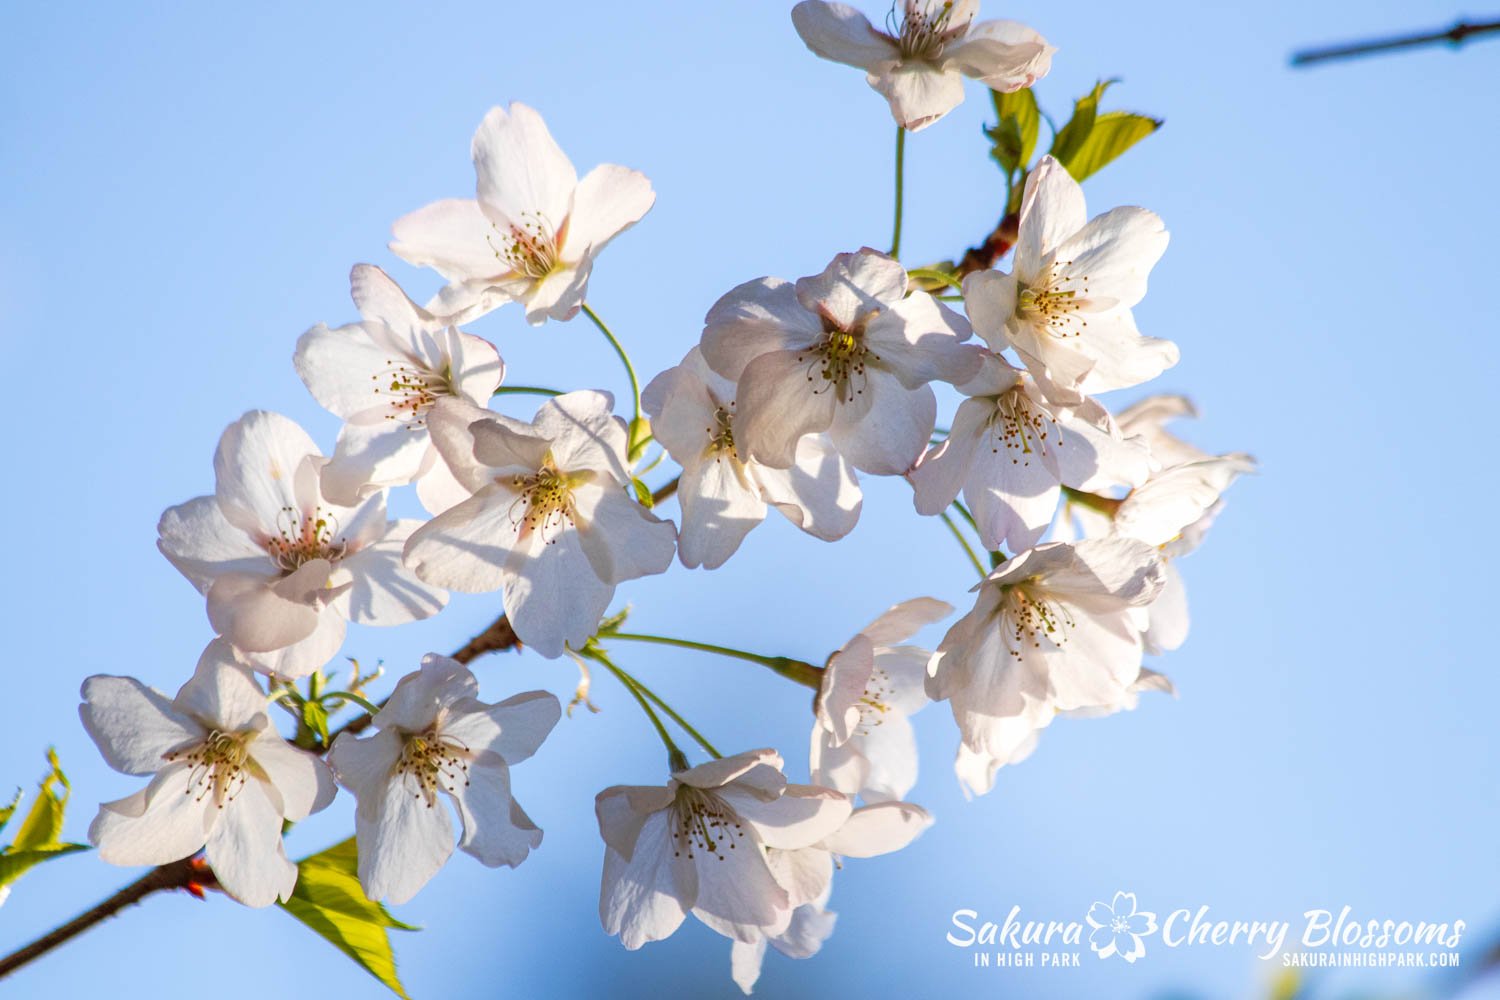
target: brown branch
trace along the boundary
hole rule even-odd
[[[212,872],[195,856],[155,868],[90,909],[31,943],[0,960],[0,979],[40,957],[129,906],[139,902],[149,895],[164,890],[187,889],[201,895],[202,888],[211,888],[217,885]]]
[[[1500,31],[1500,21],[1480,23],[1468,23],[1461,21],[1446,30],[1407,35],[1300,51],[1292,55],[1290,62],[1293,67],[1302,67],[1322,62],[1351,58],[1408,48],[1445,43],[1456,48],[1471,38]]]
[[[653,505],[658,504],[674,495],[678,488],[680,477],[672,480],[652,493]]]
[[[968,274],[992,268],[1014,245],[1018,235],[1019,215],[1015,211],[1005,215],[979,245],[966,250],[956,268],[957,275],[960,279]]]

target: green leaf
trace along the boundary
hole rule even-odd
[[[1162,121],[1130,112],[1116,111],[1098,115],[1088,136],[1063,164],[1076,181],[1081,182],[1118,157],[1135,144],[1158,129]]]
[[[637,478],[632,478],[632,484],[635,495],[640,504],[648,509],[654,508],[654,498],[651,490],[644,482]]]
[[[328,717],[328,711],[321,701],[309,699],[303,702],[301,706],[302,721],[307,728],[318,736],[322,744],[326,746],[329,740]]]
[[[419,929],[394,919],[382,904],[367,899],[358,881],[356,841],[351,838],[299,862],[297,883],[291,899],[279,905],[289,913],[335,946],[404,1000],[410,1000],[397,975],[394,956],[387,932],[391,929],[413,931]]]
[[[0,830],[2,830],[12,817],[19,806],[22,796],[22,790],[18,788],[10,803],[6,806],[0,809]]]
[[[26,816],[8,852],[16,852],[56,845],[62,829],[65,810],[70,794],[70,785],[60,765],[54,749],[48,748],[47,757],[51,772],[40,782],[37,796]],[[57,791],[54,786],[61,786]]]
[[[0,855],[0,888],[8,886],[37,864],[80,851],[89,850],[88,845],[72,843],[57,843],[27,850],[15,851],[8,849]]]
[[[1029,164],[1037,143],[1041,117],[1033,91],[1029,87],[1010,93],[991,92],[998,119],[998,125],[985,131],[994,144],[991,154],[1008,174]]]
[[[1073,116],[1055,135],[1050,151],[1066,168],[1077,153],[1093,129],[1098,113],[1099,102],[1107,89],[1115,81],[1107,80],[1096,84],[1091,93],[1076,101]]]

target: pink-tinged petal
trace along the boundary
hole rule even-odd
[[[336,612],[327,611],[319,615],[316,628],[307,638],[282,648],[260,652],[239,651],[242,659],[254,670],[267,675],[288,680],[304,677],[323,667],[337,654],[343,643],[347,626],[346,620]]]
[[[919,806],[903,802],[889,802],[863,807],[854,811],[842,827],[823,841],[823,847],[842,857],[867,858],[890,853],[905,848],[933,823],[932,816]]]
[[[791,907],[789,895],[776,881],[766,860],[765,853],[752,834],[736,839],[737,848],[731,851],[724,840],[717,842],[717,854],[695,844],[692,852],[697,879],[697,894],[691,911],[701,922],[724,936],[744,941],[753,941],[763,933],[778,933],[785,928],[790,918]]]
[[[837,254],[821,274],[799,279],[795,284],[796,296],[802,307],[810,313],[825,318],[843,329],[853,329],[865,316],[880,312],[901,302],[908,286],[907,272],[902,264],[886,254],[866,248],[857,252]]]
[[[206,859],[220,886],[235,899],[247,906],[262,907],[290,898],[297,879],[298,869],[286,856],[282,835],[283,817],[281,809],[262,782],[253,779],[247,781],[225,806],[206,842]]]
[[[559,469],[565,471],[586,471],[607,470],[610,476],[623,485],[629,482],[630,477],[625,467],[627,438],[624,422],[613,414],[614,398],[610,393],[591,390],[579,390],[551,398],[539,407],[535,420],[536,432],[549,439],[553,457]]]
[[[577,261],[562,265],[531,286],[530,290],[518,296],[525,306],[527,323],[539,327],[549,319],[560,322],[570,321],[578,314],[586,297],[588,283],[594,259],[592,254],[586,254]]]
[[[349,582],[351,588],[340,600],[340,609],[352,622],[382,626],[402,624],[432,616],[443,608],[448,598],[445,591],[420,580],[403,562],[403,549],[406,541],[423,522],[413,519],[393,521],[387,534],[376,544],[364,547],[339,563],[339,579]]]
[[[1087,287],[1087,299],[1101,301],[1104,305],[1133,306],[1145,296],[1148,274],[1167,249],[1169,236],[1160,217],[1150,210],[1134,207],[1120,207],[1099,216],[1071,233],[1055,247],[1056,258],[1066,262],[1060,272]]]
[[[719,788],[733,782],[750,780],[753,788],[773,798],[781,793],[786,784],[779,772],[783,764],[781,756],[773,749],[756,749],[705,762],[673,775],[673,780],[682,784],[705,789]]]
[[[393,227],[394,241],[389,248],[399,257],[413,265],[431,267],[446,278],[457,281],[465,279],[498,276],[508,269],[497,253],[499,238],[494,223],[484,214],[477,201],[466,199],[446,199],[428,205],[397,220]]]
[[[446,319],[449,323],[464,324],[480,318],[509,303],[517,300],[525,287],[508,275],[496,277],[453,282],[439,290],[424,306],[427,310]]]
[[[860,720],[859,702],[863,698],[874,667],[874,654],[870,638],[859,633],[830,657],[814,702],[814,710],[820,726],[830,734],[832,744],[838,746],[848,742]]]
[[[334,454],[322,471],[321,482],[324,495],[333,503],[353,506],[382,489],[409,484],[426,464],[431,441],[424,428],[382,419],[374,424],[346,423],[340,430]]]
[[[837,390],[821,379],[815,384],[809,372],[816,370],[817,361],[797,351],[776,351],[758,357],[746,367],[740,377],[736,429],[737,444],[741,452],[770,467],[784,469],[793,465],[799,441],[806,435],[827,431],[833,423],[838,406]]]
[[[820,846],[788,851],[772,851],[767,853],[767,861],[777,881],[787,892],[791,905],[797,906],[826,900],[830,892],[835,861],[831,854]]]
[[[643,826],[651,815],[667,808],[673,802],[673,792],[661,786],[611,786],[596,795],[595,810],[601,836],[610,849],[619,853],[626,861],[632,857]]]
[[[682,511],[678,550],[683,566],[715,569],[724,564],[739,547],[746,535],[764,520],[767,508],[757,485],[750,480],[744,466],[729,452],[719,452],[684,464],[676,495]],[[659,426],[653,421],[653,432]]]
[[[489,867],[518,866],[542,841],[542,831],[535,826],[511,797],[509,770],[499,758],[490,754],[478,754],[470,764],[465,781],[456,785],[452,794],[458,806],[463,828],[459,848]]]
[[[450,857],[454,847],[454,833],[448,810],[440,800],[431,803],[406,780],[390,780],[372,803],[361,802],[356,811],[356,833],[359,861],[359,879],[369,899],[399,904],[408,901],[430,880]]]
[[[445,512],[470,497],[471,491],[458,480],[447,463],[435,449],[430,450],[427,466],[415,481],[416,493],[419,501],[429,514],[435,516]]]
[[[216,494],[223,514],[232,523],[248,533],[273,533],[286,519],[286,509],[309,512],[319,500],[316,471],[322,459],[314,441],[300,426],[280,414],[253,410],[225,429],[215,455]]]
[[[216,578],[224,573],[248,573],[267,572],[272,568],[269,556],[251,537],[225,519],[215,497],[204,496],[167,509],[158,523],[158,548],[178,570],[202,592],[206,592]]]
[[[898,57],[899,50],[890,37],[876,30],[862,13],[845,4],[824,2],[820,0],[804,0],[794,7],[791,14],[795,29],[809,49],[822,58],[868,70],[880,63]]]
[[[466,666],[448,657],[437,654],[426,654],[419,669],[402,677],[374,722],[381,728],[395,728],[408,732],[421,732],[432,726],[447,709],[466,703],[478,695],[478,681]]]
[[[397,282],[378,266],[362,263],[351,268],[350,281],[351,298],[364,320],[384,327],[385,331],[395,335],[396,342],[407,348],[415,358],[430,363],[441,360],[433,349],[438,346],[433,336],[442,326],[441,321],[411,300]]]
[[[554,230],[568,218],[578,180],[572,164],[554,140],[540,114],[528,106],[515,101],[508,110],[497,106],[489,111],[474,134],[472,145],[479,202],[494,221],[522,227],[539,219]]]
[[[265,774],[281,798],[285,819],[297,822],[326,807],[336,795],[336,785],[329,767],[318,757],[294,747],[281,738],[273,727],[266,727],[248,747],[250,756]]]
[[[532,757],[560,718],[561,708],[556,697],[545,691],[524,692],[495,705],[486,705],[472,698],[461,699],[454,703],[442,726],[442,733],[457,740],[474,753],[489,752],[511,766]]]
[[[522,422],[484,410],[460,404],[442,408],[451,414],[478,415],[466,428],[472,461],[487,467],[487,474],[468,477],[478,490],[492,480],[511,474],[530,474],[543,466],[553,445],[545,434]],[[457,451],[463,438],[455,438],[453,444],[444,446],[445,453]]]
[[[779,278],[763,277],[741,284],[721,297],[707,313],[701,341],[702,356],[712,370],[725,379],[738,382],[747,365],[764,354],[805,348],[817,342],[823,333],[820,318],[799,303],[794,284]]]
[[[734,391],[725,399],[716,399],[702,373],[707,371],[699,349],[694,347],[682,364],[659,373],[642,390],[642,408],[650,418],[653,437],[682,465],[702,457],[717,427],[718,411],[722,406],[728,414]]]
[[[1041,266],[1045,257],[1082,230],[1087,223],[1086,205],[1081,187],[1055,158],[1049,155],[1042,158],[1028,176],[1021,205],[1018,238],[1014,259],[1015,271],[1022,281],[1029,280]]]
[[[380,729],[374,736],[362,738],[346,733],[336,738],[328,756],[328,762],[338,783],[348,789],[365,808],[373,813],[375,803],[380,800],[402,753],[403,745],[399,731],[394,728]]]
[[[374,410],[383,422],[384,413],[389,413],[388,399],[379,394],[379,376],[395,368],[405,358],[393,358],[390,348],[375,342],[364,324],[352,324],[332,329],[322,323],[306,331],[299,339],[292,359],[299,376],[320,405],[346,420]]]
[[[572,212],[568,224],[564,254],[567,259],[577,260],[585,250],[595,256],[615,237],[639,221],[654,204],[655,194],[647,177],[638,171],[611,164],[594,167],[579,183],[574,196]]]
[[[834,541],[847,535],[856,524],[862,508],[862,495],[852,469],[825,435],[808,435],[798,443],[792,466],[785,471],[757,465],[755,473],[765,499],[802,530],[825,541]]]
[[[601,924],[607,934],[618,935],[626,949],[634,950],[649,942],[668,938],[681,924],[698,893],[697,874],[692,863],[678,852],[675,856],[668,812],[658,810],[646,818],[629,859],[612,848],[606,848],[601,885],[600,908]]]
[[[486,406],[495,390],[504,380],[505,366],[495,346],[482,338],[465,333],[449,326],[441,336],[445,354],[449,361],[451,372],[450,379],[453,391],[462,398],[478,406]]]
[[[809,773],[812,780],[818,785],[836,790],[852,797],[859,794],[861,789],[865,787],[870,768],[870,762],[854,742],[846,742],[841,745],[834,745],[831,734],[820,725],[814,725],[812,732],[809,759]]]
[[[207,834],[210,809],[218,813],[210,798],[200,798],[198,789],[190,781],[191,767],[178,763],[159,772],[146,789],[124,799],[102,804],[89,829],[89,839],[99,850],[100,859],[121,866],[158,865],[188,857],[204,846]]]
[[[875,646],[890,646],[909,639],[925,626],[940,621],[953,613],[953,607],[946,602],[926,597],[921,597],[905,601],[893,606],[860,631]]]
[[[662,520],[624,493],[623,489],[612,482],[582,484],[572,492],[577,513],[575,519],[579,541],[596,575],[605,583],[614,584],[666,571],[676,551],[676,529],[670,522]]]
[[[497,485],[491,485],[417,529],[405,542],[403,557],[407,566],[421,579],[432,585],[468,593],[481,593],[500,589],[505,583],[504,565],[517,543],[516,494]]]
[[[852,805],[846,796],[833,790],[814,786],[789,784],[781,796],[769,801],[750,795],[735,787],[726,788],[721,794],[742,818],[755,826],[763,843],[768,847],[779,849],[796,849],[813,845],[838,828],[849,816]]]
[[[936,398],[930,386],[924,385],[915,390],[907,389],[891,375],[879,369],[867,369],[863,390],[868,412],[857,416],[857,404],[841,406],[829,432],[835,447],[857,469],[875,475],[903,475],[911,469],[931,438],[936,421]]]
[[[868,803],[901,800],[915,785],[918,777],[919,761],[914,731],[908,718],[898,711],[887,711],[857,732],[848,745],[869,762],[860,786],[850,790],[839,785],[838,790],[850,795],[858,794]]]
[[[193,675],[179,691],[174,701],[177,710],[196,719],[206,728],[233,732],[261,728],[268,724],[267,713],[268,699],[251,670],[236,659],[234,652],[226,641],[219,639],[210,643],[201,655]]]
[[[277,586],[282,578],[269,574],[229,573],[216,578],[208,592],[208,616],[213,627],[236,647],[246,652],[265,652],[289,646],[311,636],[318,627],[321,612],[314,604],[281,596]]]
[[[746,996],[752,995],[754,985],[758,981],[767,947],[767,938],[760,936],[749,942],[734,940],[731,947],[731,977]],[[818,0],[804,0],[809,4],[818,2]]]
[[[957,409],[949,432],[943,441],[927,450],[907,476],[914,490],[913,497],[916,511],[926,517],[942,513],[955,501],[970,475],[975,456],[980,448],[988,446],[988,422],[994,412],[994,405],[990,400],[970,398],[963,401]]]
[[[912,132],[918,131],[939,120],[964,101],[963,75],[955,70],[938,69],[925,62],[884,64],[873,68],[868,77],[871,86],[887,98],[892,114],[898,125]]]
[[[600,580],[582,546],[579,531],[570,528],[527,531],[503,567],[503,605],[520,641],[545,657],[561,656],[565,644],[578,650],[593,635],[614,594],[614,585]]]
[[[958,385],[969,381],[980,371],[986,353],[980,347],[961,343],[972,333],[968,322],[926,292],[914,292],[910,297],[887,308],[871,319],[866,328],[866,343],[870,352],[867,362],[891,372],[908,388],[915,388],[927,382],[936,380]]]
[[[129,774],[154,774],[162,768],[164,755],[205,736],[200,724],[178,710],[166,696],[133,678],[101,675],[85,679],[81,691],[80,715],[84,726],[111,768]]]
[[[961,72],[997,91],[1010,92],[1031,86],[1050,71],[1052,55],[1056,50],[1036,31],[1015,21],[993,20],[973,24],[961,42],[945,49],[943,55],[954,63]]]
[[[1011,346],[1008,330],[1012,324],[1017,306],[1018,287],[1016,276],[996,271],[981,271],[970,274],[963,281],[964,305],[974,330],[993,351],[1001,351]]]
[[[964,488],[964,496],[975,519],[982,544],[991,552],[1007,546],[1012,552],[1021,552],[1036,545],[1054,518],[1060,498],[1060,488],[1055,472],[1049,468],[1038,447],[1029,451],[1011,447],[994,432],[979,442],[970,467],[970,473]]]

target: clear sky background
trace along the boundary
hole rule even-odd
[[[1062,50],[1037,94],[1057,116],[1098,77],[1123,77],[1107,103],[1164,117],[1166,127],[1086,185],[1091,211],[1142,203],[1165,217],[1173,239],[1138,316],[1144,331],[1178,341],[1184,360],[1154,387],[1191,393],[1205,414],[1189,434],[1204,448],[1256,453],[1264,474],[1238,483],[1205,548],[1185,563],[1196,624],[1186,648],[1161,662],[1182,693],[1106,720],[1062,723],[984,799],[966,804],[948,767],[957,738],[945,706],[918,715],[924,774],[913,795],[938,823],[903,855],[849,864],[835,881],[839,931],[814,961],[766,960],[765,995],[1256,996],[1276,969],[1235,948],[1153,949],[1136,967],[1085,955],[1080,971],[977,970],[943,938],[955,908],[1069,921],[1121,888],[1159,912],[1206,904],[1223,919],[1295,919],[1307,908],[1353,906],[1356,917],[1468,922],[1471,956],[1500,924],[1493,568],[1495,301],[1494,93],[1500,46],[1490,41],[1293,73],[1285,58],[1296,45],[1449,24],[1457,11],[1446,3],[1017,3],[984,11],[1030,22]],[[76,718],[78,683],[91,672],[131,673],[173,692],[211,636],[200,597],[153,548],[161,509],[212,489],[211,455],[222,428],[251,407],[286,412],[331,448],[338,424],[309,398],[289,364],[296,337],[311,324],[354,319],[345,276],[358,260],[384,265],[421,300],[437,283],[385,249],[392,220],[438,197],[473,196],[468,139],[488,106],[519,98],[539,108],[581,172],[602,161],[643,169],[660,193],[656,209],[599,260],[589,296],[650,373],[674,363],[696,341],[707,306],[742,279],[815,273],[836,252],[889,242],[893,123],[860,74],[806,53],[781,2],[614,4],[10,5],[0,51],[0,308],[8,368],[4,702],[0,710],[0,783],[30,786],[54,742],[75,781],[68,836],[83,840],[95,804],[137,787],[106,768]],[[517,795],[546,832],[545,846],[517,871],[491,871],[460,855],[398,916],[427,928],[396,942],[414,996],[733,996],[726,941],[691,921],[672,939],[631,954],[601,932],[596,914],[601,849],[591,807],[601,787],[663,780],[662,750],[624,692],[601,679],[597,715],[575,714],[515,776]],[[622,589],[643,629],[819,660],[890,603],[924,594],[963,603],[971,572],[938,521],[917,519],[904,483],[867,479],[863,520],[848,541],[828,547],[773,519],[722,572],[673,572]],[[7,997],[265,996],[324,970],[342,998],[382,997],[382,988],[284,914],[180,897],[153,899],[7,982]],[[618,658],[678,705],[722,748],[781,747],[794,775],[806,767],[807,693],[747,664],[621,646]],[[979,129],[993,114],[974,84],[963,107],[908,142],[908,264],[959,254],[994,224],[1002,186]],[[515,382],[624,389],[613,356],[585,322],[530,329],[511,308],[472,326],[499,346]],[[136,877],[83,854],[36,870],[0,910],[0,949],[9,950]],[[499,609],[491,595],[457,598],[438,619],[394,630],[352,629],[345,652],[407,671],[425,651],[455,649]],[[488,699],[545,686],[566,699],[576,680],[571,664],[512,654],[476,665]],[[291,834],[299,856],[346,836],[349,800]],[[1355,972],[1329,980],[1328,989],[1433,985],[1429,977]]]

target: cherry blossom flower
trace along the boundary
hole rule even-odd
[[[1020,211],[1019,234],[1010,275],[996,271],[975,272],[964,280],[964,302],[975,329],[996,352],[1012,346],[1048,397],[1058,403],[1077,404],[1080,395],[1133,386],[1149,380],[1178,362],[1178,348],[1169,341],[1141,336],[1130,311],[1145,295],[1148,273],[1165,251],[1169,237],[1156,213],[1133,207],[1116,208],[1088,222],[1082,190],[1057,160],[1046,155],[1028,177]]]
[[[842,858],[868,858],[895,852],[911,844],[933,821],[922,807],[903,802],[886,802],[856,808],[838,829],[813,846],[794,850],[767,850],[767,861],[798,904],[785,931],[775,935],[760,933],[748,941],[737,939],[731,945],[731,970],[734,980],[748,996],[758,979],[768,945],[790,958],[807,959],[817,953],[834,929],[836,915],[826,909],[831,893],[834,868],[842,866]]]
[[[778,278],[761,278],[738,286],[720,299],[709,312],[700,347],[710,368],[737,384],[736,444],[741,453],[773,468],[791,468],[803,437],[827,432],[839,453],[854,467],[876,475],[904,475],[925,447],[935,424],[936,402],[929,381],[960,383],[972,378],[980,363],[980,351],[960,343],[971,335],[967,321],[922,290],[910,292],[905,268],[892,257],[868,249],[836,256],[823,273],[790,283]]]
[[[269,720],[266,695],[226,642],[217,639],[205,649],[192,677],[172,699],[130,677],[95,675],[83,682],[80,716],[110,767],[127,774],[152,776],[148,787],[125,798],[103,804],[88,833],[104,861],[121,866],[159,865],[189,857],[202,848],[221,888],[244,904],[258,908],[291,897],[298,870],[285,854],[282,838],[283,821],[299,821],[328,805],[337,790],[323,761],[284,742]]]
[[[594,632],[619,582],[665,571],[675,552],[675,529],[631,498],[624,423],[612,414],[613,398],[605,392],[577,391],[546,400],[531,424],[476,409],[452,398],[439,402],[429,419],[429,429],[454,475],[472,495],[416,530],[405,545],[405,559],[417,576],[433,585],[466,592],[503,591],[503,607],[519,639],[546,657],[560,656],[567,644],[578,650]]]
[[[999,20],[976,22],[979,0],[899,0],[892,9],[887,31],[878,31],[863,14],[843,3],[804,0],[792,10],[793,23],[808,48],[821,57],[866,70],[868,84],[887,99],[897,124],[913,132],[934,123],[963,101],[963,79],[970,76],[995,91],[1008,92],[1031,86],[1048,72],[1054,50],[1035,30],[1013,21]]]
[[[927,703],[925,684],[931,651],[903,643],[923,627],[951,615],[952,605],[930,598],[916,598],[890,608],[829,658],[814,705],[816,720],[811,739],[810,768],[812,781],[873,803],[903,798],[916,782],[918,766],[916,742],[908,717]]]
[[[975,608],[952,626],[940,644],[927,681],[929,697],[948,700],[965,744],[982,756],[1003,761],[1016,753],[1018,741],[1016,720],[1046,711],[1107,706],[1120,703],[1139,676],[1143,649],[1135,612],[1155,599],[1164,583],[1164,568],[1156,549],[1137,540],[1113,537],[1069,543],[1046,543],[1006,561],[979,585]]]
[[[673,934],[689,912],[720,934],[744,942],[786,933],[800,899],[779,882],[769,860],[769,851],[792,851],[818,844],[844,824],[852,810],[848,799],[838,792],[817,786],[788,784],[782,773],[782,758],[772,750],[755,750],[712,761],[675,773],[666,786],[613,786],[596,796],[596,815],[606,845],[600,906],[603,928],[631,950]]]
[[[435,202],[396,221],[391,249],[411,264],[432,267],[451,282],[428,307],[461,323],[513,300],[523,303],[529,323],[571,319],[581,309],[594,259],[610,241],[642,218],[656,199],[648,179],[639,172],[611,164],[598,166],[579,181],[572,163],[554,141],[541,115],[518,101],[508,108],[492,107],[473,136],[472,152],[477,178],[477,200],[451,199]]]
[[[957,388],[967,397],[959,406],[946,439],[927,451],[910,474],[917,512],[932,516],[945,510],[962,492],[985,549],[1020,551],[1035,546],[1054,519],[1063,485],[1093,492],[1117,486],[1135,486],[1144,482],[1151,469],[1151,454],[1143,442],[1126,439],[1103,406],[1086,396],[1070,407],[1050,402],[1028,373],[1015,369],[998,356],[988,353],[978,376]]]
[[[349,506],[379,489],[416,482],[418,498],[431,513],[437,514],[467,497],[430,443],[425,416],[439,398],[455,396],[484,407],[503,378],[504,366],[493,345],[460,330],[416,305],[384,271],[372,265],[358,264],[351,273],[351,293],[363,320],[334,330],[321,323],[306,332],[299,341],[293,361],[300,376],[318,402],[345,421],[333,457],[321,476],[325,496]]]
[[[303,429],[283,415],[253,410],[225,430],[215,456],[216,491],[164,511],[158,526],[160,551],[206,596],[210,623],[259,671],[286,678],[304,677],[328,662],[342,645],[347,621],[375,625],[401,624],[434,615],[446,603],[446,593],[417,579],[401,563],[402,546],[420,522],[413,520],[387,520],[383,490],[350,507],[328,501],[320,481],[326,460]]]
[[[809,435],[799,440],[790,469],[768,468],[742,452],[735,441],[736,413],[735,385],[710,370],[695,346],[679,365],[661,373],[643,390],[642,399],[655,438],[682,467],[676,494],[682,513],[677,552],[686,567],[718,568],[737,550],[747,533],[763,521],[768,505],[776,507],[791,522],[815,537],[830,541],[843,537],[855,526],[863,499],[852,472],[825,435]]]
[[[1095,902],[1086,915],[1086,921],[1092,929],[1089,938],[1091,948],[1102,960],[1117,954],[1126,961],[1132,964],[1146,953],[1143,937],[1157,931],[1156,913],[1138,910],[1138,902],[1134,893],[1116,892],[1111,904]]]
[[[463,832],[457,846],[489,867],[518,866],[541,841],[543,835],[511,795],[510,768],[534,754],[562,714],[556,697],[545,691],[526,692],[494,705],[478,701],[478,683],[466,666],[444,656],[428,654],[417,671],[403,677],[372,722],[378,732],[367,739],[342,734],[328,755],[338,781],[357,798],[356,823],[360,881],[368,898],[400,904],[412,898],[448,860],[454,848],[452,822],[439,796],[449,797],[459,811]]]

